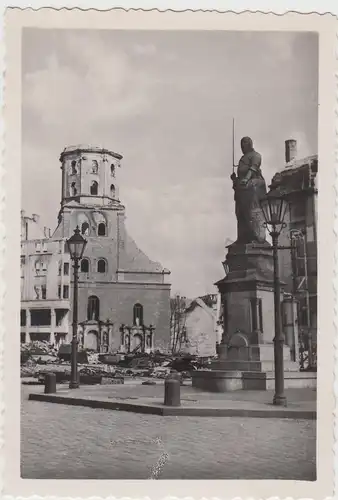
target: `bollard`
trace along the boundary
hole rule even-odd
[[[56,393],[56,374],[54,373],[49,373],[45,375],[45,386],[44,393],[47,394],[52,393]]]
[[[165,381],[164,405],[169,406],[180,406],[180,381],[176,378],[167,378]]]

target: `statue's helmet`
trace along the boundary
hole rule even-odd
[[[247,153],[253,150],[253,142],[251,138],[246,136],[241,139],[241,147],[243,154]]]

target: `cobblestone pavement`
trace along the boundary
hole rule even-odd
[[[21,474],[23,478],[66,479],[145,479],[152,477],[158,479],[276,479],[315,480],[316,422],[312,421],[249,418],[163,417],[81,407],[72,407],[26,400],[29,392],[33,392],[34,388],[27,386],[22,389],[21,441]],[[161,466],[156,468],[158,461]]]

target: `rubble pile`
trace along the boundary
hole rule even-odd
[[[144,353],[130,354],[117,353],[113,354],[101,354],[85,351],[78,351],[78,370],[80,378],[80,383],[101,383],[103,378],[106,383],[108,379],[123,383],[124,378],[142,378],[165,379],[170,373],[177,373],[181,379],[191,378],[191,371],[207,366],[207,361],[193,356],[175,356],[157,352],[149,354]],[[33,377],[43,383],[46,373],[55,373],[58,383],[69,381],[71,369],[70,361],[71,355],[71,347],[68,343],[63,345],[58,349],[46,342],[33,342],[28,344],[21,344],[21,377]]]

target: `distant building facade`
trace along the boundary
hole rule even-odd
[[[123,156],[105,149],[87,146],[67,147],[61,154],[62,186],[61,207],[58,217],[58,226],[51,236],[49,230],[40,228],[37,216],[29,217],[22,213],[21,262],[21,342],[42,339],[57,344],[70,340],[72,318],[73,280],[72,264],[65,243],[78,226],[87,243],[79,271],[79,328],[78,333],[80,346],[102,352],[121,350],[129,352],[139,348],[149,351],[159,348],[167,349],[170,339],[170,285],[168,281],[169,271],[156,262],[151,261],[137,246],[125,229],[125,207],[120,203],[117,173]]]
[[[204,357],[216,355],[216,345],[219,341],[218,337],[219,321],[219,298],[218,294],[209,294],[202,297],[198,297],[190,302],[185,311],[185,341],[182,345],[182,351],[190,354]]]
[[[271,188],[282,189],[289,203],[289,210],[285,217],[286,227],[282,232],[279,239],[279,245],[286,246],[293,245],[293,250],[279,250],[281,280],[286,284],[285,291],[295,297],[297,301],[298,317],[298,329],[305,331],[310,328],[314,334],[317,329],[317,192],[318,155],[297,159],[297,142],[289,139],[285,144],[286,164],[283,170],[276,173],[271,182]]]

